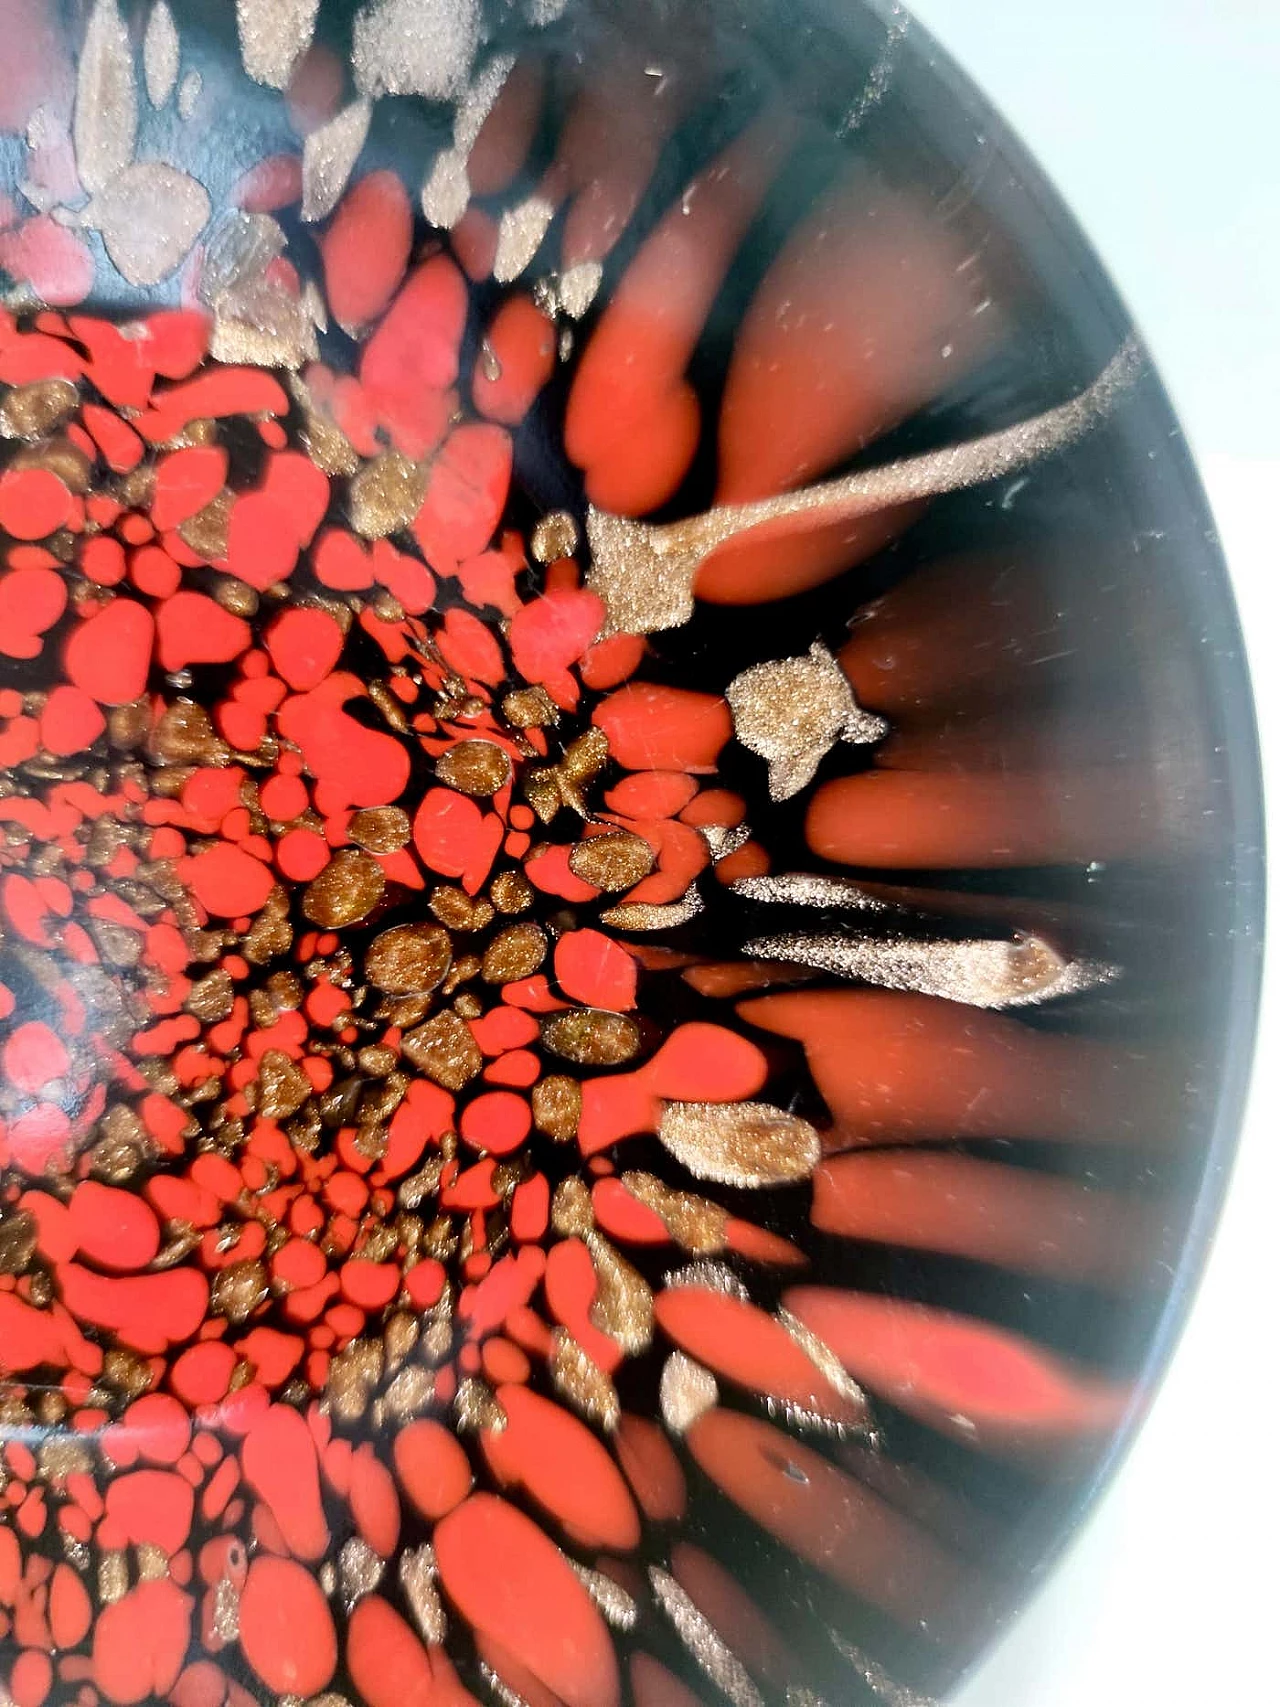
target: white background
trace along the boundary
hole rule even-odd
[[[1227,554],[1250,653],[1272,803],[1280,796],[1280,662],[1274,653],[1280,567],[1280,0],[913,0],[912,10],[983,88],[1032,149],[1089,234],[1143,330],[1196,454]],[[955,1699],[955,1707],[1243,1707],[1280,1700],[1280,1663],[1275,1656],[1280,1526],[1277,1231],[1280,1226],[1280,972],[1273,952],[1250,1109],[1227,1206],[1201,1292],[1168,1378],[1131,1456],[1046,1589]],[[1280,813],[1271,812],[1271,845],[1280,846]],[[1280,885],[1271,883],[1272,917],[1280,921]]]

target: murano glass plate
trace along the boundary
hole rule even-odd
[[[1080,235],[1000,122],[899,9],[810,0],[5,0],[0,156],[0,1700],[60,1704],[586,1707],[920,1702],[942,1696],[1027,1595],[1140,1417],[1196,1273],[1229,1150],[1253,1028],[1261,862],[1253,730],[1229,595],[1196,480],[1145,352]]]

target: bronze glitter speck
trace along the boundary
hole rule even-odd
[[[317,408],[304,381],[295,374],[290,374],[289,387],[301,414],[300,436],[303,446],[317,467],[327,474],[342,477],[352,477],[360,469],[361,459],[345,435],[329,415]]]
[[[479,38],[480,24],[478,0],[371,0],[358,13],[353,34],[352,61],[357,87],[370,96],[418,94],[432,100],[456,100],[464,91]]]
[[[561,310],[571,319],[580,319],[587,313],[599,290],[603,277],[603,269],[599,262],[587,260],[579,262],[568,268],[560,275],[557,285],[557,295]]]
[[[512,870],[498,874],[490,885],[489,896],[493,906],[498,912],[509,915],[523,911],[532,905],[535,898],[535,890],[522,873]]]
[[[470,932],[482,929],[493,921],[494,908],[486,898],[468,895],[465,890],[453,885],[440,885],[433,890],[428,904],[431,912],[444,925],[455,932]]]
[[[552,1198],[550,1213],[552,1227],[564,1236],[580,1237],[594,1228],[594,1220],[589,1191],[584,1181],[575,1176],[569,1176],[558,1184]]]
[[[868,1411],[867,1398],[863,1390],[847,1373],[837,1354],[815,1333],[789,1311],[781,1308],[777,1313],[777,1319],[834,1390],[865,1418]]]
[[[750,1293],[740,1276],[723,1261],[698,1260],[678,1270],[667,1272],[664,1283],[670,1287],[694,1286],[746,1302],[750,1302]]]
[[[604,1571],[595,1570],[570,1560],[571,1568],[609,1624],[618,1630],[629,1631],[634,1628],[639,1616],[638,1604],[625,1589]]]
[[[339,1590],[344,1607],[349,1616],[360,1600],[377,1588],[385,1568],[384,1562],[363,1537],[356,1534],[343,1543],[338,1556]]]
[[[39,1237],[38,1225],[33,1215],[24,1210],[15,1210],[7,1214],[0,1222],[0,1274],[19,1275],[25,1272],[35,1254]]]
[[[257,1307],[268,1295],[269,1287],[267,1270],[259,1261],[240,1261],[218,1271],[212,1284],[209,1308],[235,1325],[245,1322]]]
[[[541,686],[514,690],[505,696],[502,703],[503,715],[512,726],[517,729],[551,727],[559,720],[560,712],[545,690]]]
[[[385,1405],[392,1415],[408,1419],[423,1414],[433,1401],[435,1381],[432,1372],[415,1365],[399,1371],[390,1382],[384,1394]]]
[[[99,1553],[97,1575],[97,1589],[99,1601],[107,1605],[119,1601],[129,1590],[128,1558],[124,1550],[105,1550]]]
[[[844,1660],[854,1669],[885,1707],[939,1707],[935,1698],[921,1694],[899,1683],[881,1666],[835,1631],[828,1631],[831,1641]]]
[[[228,547],[228,530],[234,498],[230,491],[223,491],[196,514],[179,525],[178,532],[185,543],[200,556],[211,562],[226,559]]]
[[[236,1641],[239,1636],[239,1591],[229,1577],[223,1576],[214,1586],[212,1598],[211,1623],[217,1638],[224,1644]]]
[[[442,149],[423,183],[420,199],[423,212],[430,223],[448,231],[458,224],[466,210],[470,199],[470,186],[465,161],[457,147]]]
[[[230,976],[225,970],[219,968],[195,983],[190,991],[184,1004],[186,1011],[194,1015],[204,1023],[214,1023],[230,1015],[234,1001],[234,990]]]
[[[203,90],[203,80],[200,72],[193,68],[185,74],[179,86],[176,104],[179,117],[184,121],[189,121],[193,116]]]
[[[236,615],[249,618],[258,612],[261,602],[260,597],[256,590],[236,577],[224,576],[218,578],[214,588],[214,596],[219,604]]]
[[[532,261],[548,230],[555,213],[554,203],[534,194],[515,206],[505,209],[500,220],[496,248],[492,266],[493,277],[500,283],[509,283],[521,275]]]
[[[507,1427],[506,1413],[492,1391],[483,1380],[476,1377],[468,1377],[460,1383],[454,1402],[454,1411],[459,1432],[478,1433],[491,1430],[500,1432]]]
[[[286,1119],[298,1112],[311,1094],[311,1084],[305,1075],[283,1051],[269,1050],[264,1053],[259,1066],[257,1111],[264,1119],[279,1120]]]
[[[265,271],[257,271],[239,281],[233,288],[223,292],[213,300],[214,319],[210,337],[210,354],[224,363],[296,369],[319,355],[315,329],[304,303]]]
[[[41,1445],[37,1456],[41,1476],[47,1481],[62,1481],[72,1475],[93,1473],[93,1454],[83,1441],[72,1435],[49,1436]]]

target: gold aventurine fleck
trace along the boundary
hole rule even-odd
[[[535,256],[555,214],[555,205],[541,197],[535,195],[504,211],[500,222],[492,270],[495,280],[500,283],[510,283],[524,272]]]
[[[506,750],[493,742],[481,739],[471,739],[459,742],[445,751],[436,762],[436,772],[441,781],[461,792],[485,799],[495,794],[512,779],[512,761]]]
[[[87,24],[79,63],[73,129],[78,176],[89,192],[101,192],[132,160],[137,124],[137,97],[131,44],[115,0],[96,0]]]
[[[143,44],[144,77],[149,101],[153,107],[160,108],[167,102],[177,82],[180,60],[180,40],[168,0],[154,0],[148,21]]]
[[[666,1615],[690,1654],[713,1684],[734,1707],[764,1707],[764,1701],[743,1665],[690,1597],[670,1574],[656,1566],[650,1566],[649,1576],[655,1599]]]
[[[668,1356],[660,1379],[659,1401],[665,1423],[671,1432],[682,1435],[700,1417],[716,1405],[719,1395],[717,1382],[710,1371],[683,1353],[676,1351]]]
[[[691,887],[677,902],[664,904],[644,903],[624,903],[604,911],[600,917],[602,923],[618,930],[640,932],[672,929],[684,924],[702,912],[705,905],[695,886]]]
[[[506,985],[532,976],[542,964],[547,950],[547,939],[540,927],[532,923],[524,923],[506,927],[489,944],[484,955],[481,975],[486,983]]]
[[[282,90],[287,86],[295,64],[310,44],[320,0],[235,0],[242,59],[246,73],[255,81]]]
[[[581,1086],[577,1080],[565,1075],[554,1074],[545,1076],[536,1083],[531,1093],[531,1103],[534,1120],[538,1129],[557,1143],[570,1143],[576,1135],[581,1112],[582,1098]]]
[[[990,1010],[1036,1004],[1098,986],[1119,977],[1119,969],[1106,963],[1068,960],[1043,939],[1032,935],[1019,936],[1012,941],[988,940],[933,941],[908,938],[874,938],[832,933],[826,934],[786,933],[746,942],[743,953],[752,958],[786,961],[889,989],[908,990]]]
[[[1143,370],[1143,357],[1135,340],[1129,337],[1096,380],[1073,399],[1014,425],[960,444],[749,503],[723,506],[666,524],[642,523],[588,506],[587,537],[593,561],[586,583],[607,604],[609,631],[651,633],[683,625],[694,613],[694,582],[705,560],[721,545],[766,523],[795,518],[801,527],[846,520],[1004,478],[1080,439],[1109,415]]]
[[[365,97],[352,102],[326,124],[310,134],[304,142],[302,215],[303,221],[314,222],[325,218],[337,205],[367,137],[372,113],[372,102]]]
[[[621,1414],[618,1396],[611,1380],[576,1340],[563,1329],[556,1329],[550,1363],[552,1378],[557,1390],[583,1415],[609,1433],[616,1427]]]
[[[469,1028],[459,1016],[446,1009],[404,1036],[401,1047],[412,1063],[447,1090],[457,1092],[480,1072],[484,1060]]]
[[[655,863],[655,855],[648,842],[631,832],[617,831],[585,839],[574,845],[569,854],[569,867],[575,876],[607,892],[619,892],[632,887],[651,872]]]
[[[411,834],[411,825],[408,815],[402,808],[389,806],[363,809],[356,812],[348,826],[348,833],[356,844],[372,853],[385,854],[396,851],[408,844]]]
[[[121,170],[93,198],[81,216],[84,224],[100,232],[113,265],[129,283],[142,287],[155,286],[182,264],[211,215],[211,202],[205,187],[191,176],[162,161],[138,162]]]
[[[635,1022],[625,1015],[607,1010],[587,1008],[576,1008],[544,1018],[542,1029],[542,1042],[549,1051],[579,1066],[618,1066],[633,1058],[640,1048],[640,1032]]]
[[[78,389],[68,380],[55,378],[12,388],[0,401],[0,434],[7,438],[38,439],[53,430],[79,406]]]
[[[203,80],[199,70],[191,69],[184,76],[179,87],[176,104],[179,116],[184,121],[191,120],[203,90]]]
[[[452,943],[447,931],[437,925],[414,922],[390,928],[374,939],[365,956],[365,975],[378,989],[397,995],[428,993],[437,987],[448,971],[452,956]]]
[[[537,523],[532,532],[530,544],[532,553],[536,560],[543,564],[573,556],[577,549],[579,541],[577,523],[568,511],[555,511],[544,515]]]
[[[728,1214],[722,1207],[705,1198],[670,1187],[653,1175],[638,1171],[629,1171],[621,1177],[626,1191],[660,1217],[674,1241],[693,1255],[714,1255],[724,1250],[727,1242]]]
[[[420,509],[427,490],[429,471],[427,464],[413,462],[394,451],[387,451],[364,465],[351,481],[348,490],[348,504],[352,526],[362,537],[372,540],[384,538],[408,527]]]
[[[433,100],[457,99],[464,92],[479,38],[480,21],[478,0],[373,0],[358,13],[354,24],[352,57],[356,85],[366,96],[417,94]]]
[[[663,1113],[659,1134],[662,1144],[697,1178],[749,1189],[784,1184],[808,1178],[821,1157],[819,1134],[808,1122],[770,1105],[753,1102],[731,1103],[671,1102]]]
[[[767,761],[770,794],[775,801],[790,798],[811,780],[824,756],[837,739],[858,743],[877,741],[888,731],[884,719],[864,712],[856,704],[850,684],[834,658],[820,642],[813,643],[808,656],[757,664],[734,678],[726,692],[739,742]]]
[[[359,850],[341,849],[307,888],[302,899],[302,911],[310,922],[325,929],[340,929],[355,923],[369,914],[381,899],[385,888],[385,875],[375,859]]]

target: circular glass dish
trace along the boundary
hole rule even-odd
[[[944,1693],[1024,1599],[1139,1420],[1194,1282],[1229,1157],[1252,1038],[1261,916],[1259,786],[1245,666],[1207,510],[1164,395],[1096,259],[1014,138],[902,11],[844,4],[258,0],[59,6],[12,0],[0,133],[0,1458],[0,1681],[14,1701],[233,1707],[285,1698],[368,1705],[914,1702]]]

